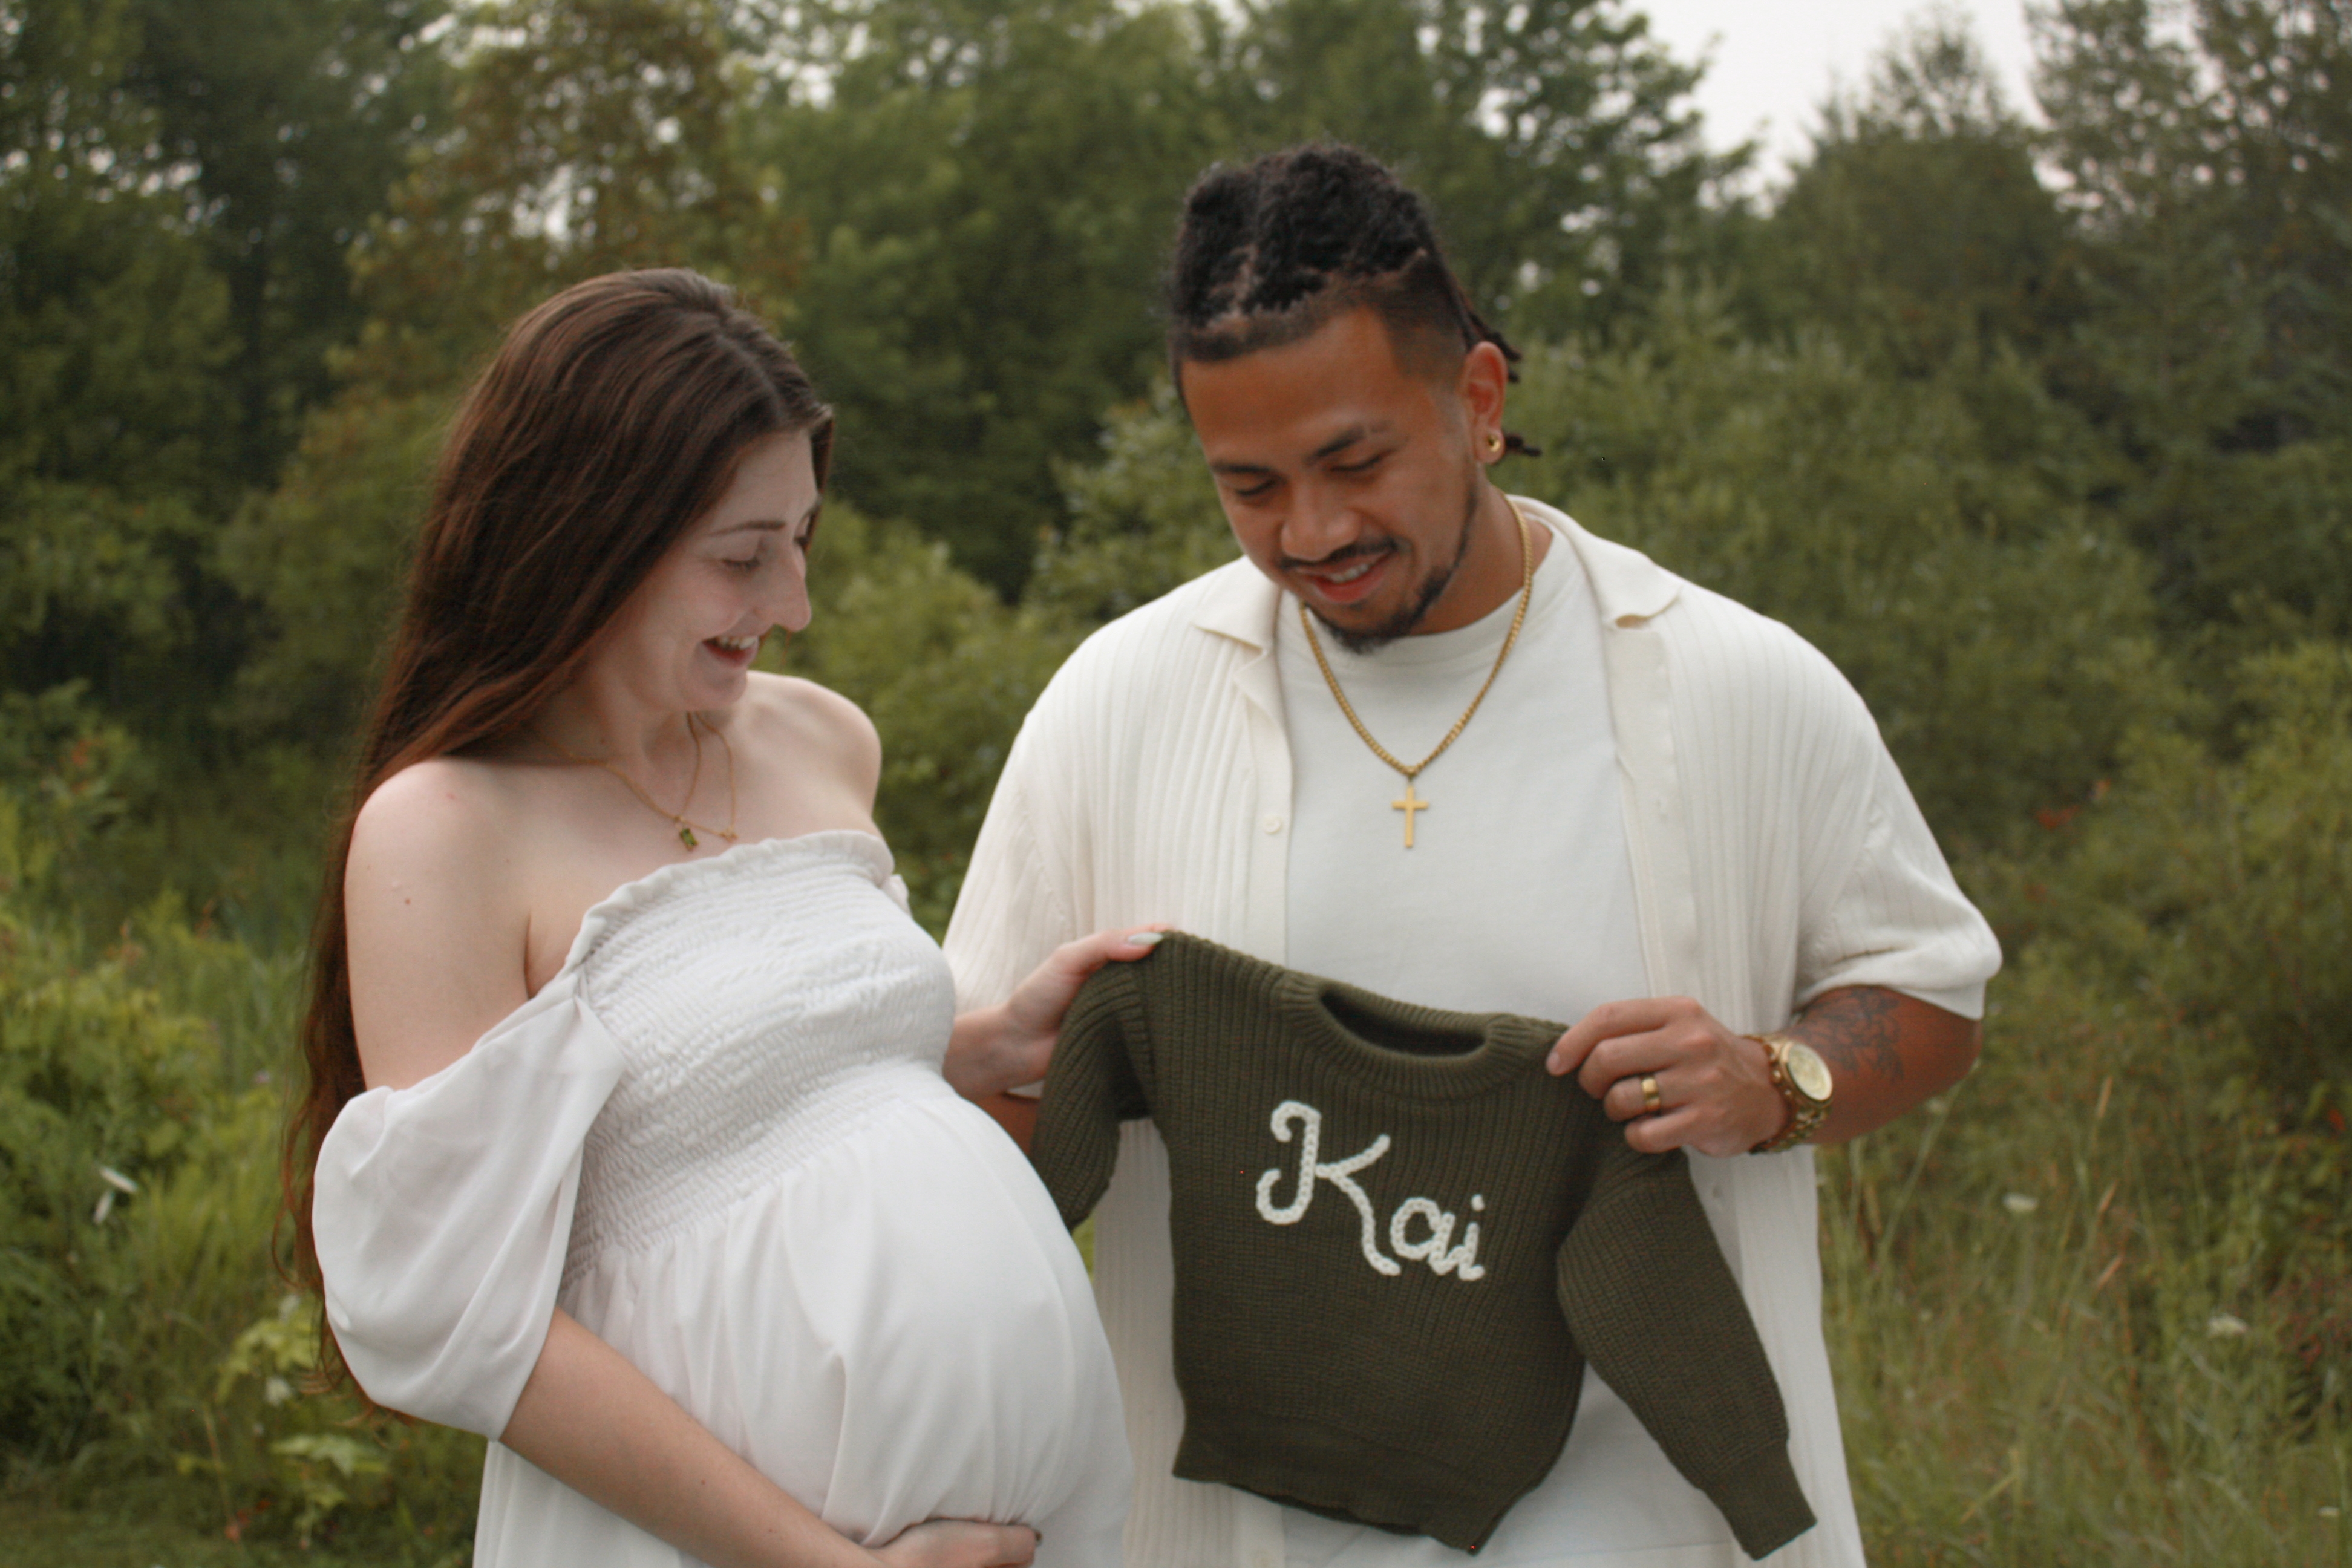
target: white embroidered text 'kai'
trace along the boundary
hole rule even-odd
[[[1397,1276],[1402,1265],[1380,1251],[1372,1204],[1353,1175],[1387,1154],[1391,1139],[1384,1132],[1353,1157],[1328,1163],[1318,1162],[1322,1112],[1302,1101],[1286,1100],[1274,1110],[1269,1125],[1277,1142],[1291,1142],[1293,1122],[1302,1125],[1297,1183],[1291,1203],[1276,1208],[1272,1194],[1284,1172],[1278,1167],[1263,1172],[1256,1184],[1256,1209],[1263,1218],[1280,1226],[1295,1224],[1307,1213],[1318,1180],[1329,1182],[1349,1198],[1360,1217],[1360,1244],[1366,1261],[1381,1275]],[[1407,1198],[1391,1215],[1387,1232],[1391,1247],[1401,1258],[1425,1262],[1433,1272],[1472,1281],[1485,1277],[1486,1270],[1475,1260],[1480,1227],[1475,1219],[1466,1226],[1461,1247],[1449,1247],[1458,1217],[1425,1197]],[[1415,1217],[1428,1226],[1429,1234],[1416,1241],[1408,1237]],[[1484,1211],[1483,1194],[1471,1199],[1473,1211]]]

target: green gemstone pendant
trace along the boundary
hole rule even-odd
[[[677,835],[683,845],[690,850],[698,847],[698,840],[690,826],[680,824]]]

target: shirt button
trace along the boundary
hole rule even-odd
[[[1265,832],[1270,835],[1280,833],[1284,826],[1284,819],[1280,815],[1268,814],[1262,820],[1262,826]],[[1255,1563],[1253,1568],[1271,1568],[1270,1563]]]

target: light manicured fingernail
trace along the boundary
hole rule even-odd
[[[1143,931],[1131,934],[1125,939],[1126,945],[1147,948],[1155,946],[1160,942],[1164,933],[1158,931]]]

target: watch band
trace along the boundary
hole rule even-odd
[[[1780,1133],[1752,1147],[1750,1153],[1769,1153],[1783,1151],[1807,1140],[1827,1117],[1831,1108],[1830,1098],[1814,1099],[1798,1087],[1788,1071],[1787,1058],[1791,1047],[1811,1049],[1790,1037],[1778,1033],[1745,1036],[1766,1047],[1772,1082],[1790,1110],[1790,1121]]]

